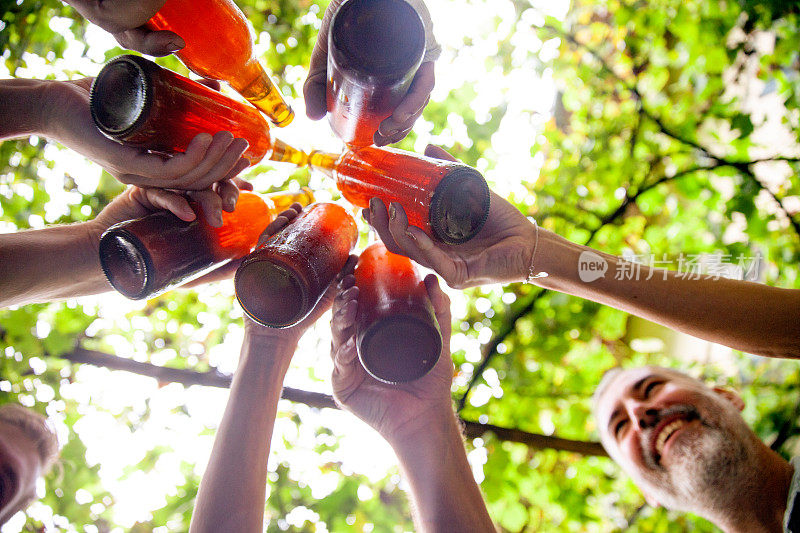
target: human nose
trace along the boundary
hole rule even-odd
[[[649,406],[640,404],[633,408],[633,415],[638,424],[641,429],[645,429],[656,426],[658,420],[658,410]]]

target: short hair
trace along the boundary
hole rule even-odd
[[[592,396],[591,403],[592,411],[595,416],[597,415],[597,409],[601,396],[614,380],[618,376],[626,370],[618,365],[605,371],[601,379]]]
[[[16,427],[29,439],[33,442],[40,459],[42,474],[46,474],[57,460],[59,453],[59,449],[57,436],[45,417],[16,403],[11,403],[0,406],[0,422]]]

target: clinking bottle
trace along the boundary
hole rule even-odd
[[[188,68],[200,76],[227,82],[238,92],[267,115],[279,128],[287,125],[294,119],[294,113],[270,79],[268,74],[255,56],[253,47],[254,37],[251,26],[245,16],[232,0],[167,0],[162,7],[145,25],[152,30],[169,30],[179,35],[187,45],[176,54]]]
[[[392,148],[365,147],[356,151],[346,151],[341,155],[312,151],[308,160],[311,167],[320,170],[336,180],[338,189],[347,200],[358,207],[367,208],[372,197],[379,197],[387,206],[391,202],[398,202],[406,212],[410,224],[421,228],[431,236],[447,244],[460,244],[466,242],[476,235],[487,219],[490,205],[490,191],[482,175],[476,170],[462,163],[431,158]]]
[[[357,228],[354,220],[342,206],[330,203],[316,203],[307,208],[294,220],[251,253],[240,265],[235,276],[236,295],[244,311],[250,318],[264,326],[283,328],[295,325],[309,314],[337,274],[344,266],[357,240]]]
[[[277,215],[295,202],[306,205],[314,201],[312,192],[307,188],[298,192],[280,192],[262,196],[241,190],[234,212],[222,212],[223,224],[220,228],[211,227],[200,213],[194,221],[186,222],[167,211],[154,212],[142,218],[118,223],[104,232],[99,243],[100,262],[107,279],[117,291],[131,299],[148,298],[195,278],[229,261],[246,256],[257,243],[262,232]]]
[[[412,6],[404,0],[345,0],[332,17],[328,39],[328,58],[327,105],[330,123],[334,133],[349,146],[359,147],[373,144],[373,137],[381,121],[390,116],[407,92],[422,61],[425,51],[425,32],[422,19]]]
[[[390,383],[398,383],[412,381],[421,377],[431,370],[438,360],[442,347],[442,337],[423,278],[408,258],[389,252],[382,243],[373,243],[361,253],[355,271],[355,283],[359,290],[355,327],[356,346],[359,359],[367,372],[378,380]]]
[[[305,165],[306,154],[271,136],[269,125],[255,108],[227,97],[221,93],[162,67],[140,56],[124,55],[116,58],[105,65],[92,84],[90,99],[90,108],[93,120],[103,134],[122,143],[164,153],[183,152],[198,133],[214,134],[220,131],[231,131],[234,136],[246,139],[250,145],[243,155],[253,165],[265,157],[271,160]]]

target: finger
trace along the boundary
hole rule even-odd
[[[301,205],[296,203],[282,212],[267,226],[260,236],[258,243],[259,246],[265,243],[274,235],[284,228],[295,219],[302,209]]]
[[[182,220],[189,222],[195,220],[196,214],[185,197],[174,192],[163,189],[153,188],[144,188],[139,190],[141,190],[147,202],[155,209],[159,209],[168,210]]]
[[[430,274],[425,277],[424,282],[434,310],[434,313],[439,324],[442,337],[449,339],[451,327],[451,320],[450,299],[443,291],[439,285],[437,276]]]
[[[309,68],[309,75],[304,83],[303,90],[307,116],[313,120],[318,120],[323,118],[327,112],[327,35],[322,39],[322,32],[320,32],[317,43],[312,53]],[[324,49],[319,41],[325,41]]]
[[[390,117],[381,122],[378,132],[383,139],[396,138],[401,131],[410,131],[415,121],[422,113],[429,100],[435,82],[433,62],[425,62],[418,70],[404,98],[395,109]]]
[[[413,128],[413,123],[407,127],[398,131],[393,132],[391,135],[385,137],[378,132],[374,133],[373,142],[378,146],[383,146],[399,142],[408,135],[408,134]]]
[[[207,188],[215,182],[223,178],[233,167],[239,159],[247,142],[242,139],[234,139],[233,134],[227,131],[215,133],[201,161],[192,168],[187,168],[183,161],[183,154],[176,154],[165,164],[173,171],[172,175],[177,176],[174,181],[172,187],[191,190],[199,190]],[[174,172],[175,168],[180,165],[182,172]]]
[[[405,255],[394,239],[389,229],[389,217],[387,209],[382,200],[377,198],[370,199],[369,217],[368,221],[378,234],[381,240],[389,251],[396,254]]]
[[[180,36],[173,32],[165,30],[158,31],[154,31],[142,26],[135,28],[112,34],[119,43],[125,48],[138,51],[147,55],[156,56],[165,56],[178,51],[185,47],[185,42]]]
[[[357,297],[358,291],[357,287],[350,287],[348,296],[353,296],[343,300],[339,298],[342,293],[334,299],[333,313],[331,323],[332,340],[333,346],[338,348],[345,344],[348,340],[353,338],[354,328],[354,324],[357,312]],[[342,356],[339,349],[334,349],[334,356]],[[347,362],[352,358],[346,355],[343,361],[337,362]]]
[[[241,190],[248,191],[253,191],[253,184],[250,182],[242,178],[235,177],[230,180]]]
[[[202,78],[195,80],[199,83],[214,90],[219,91],[221,90],[221,83],[217,80],[206,78]]]
[[[191,199],[199,205],[204,218],[209,225],[213,227],[221,227],[223,223],[222,212],[222,200],[217,193],[210,189],[206,189],[201,191],[189,191],[188,193]]]
[[[446,151],[440,147],[431,144],[427,144],[424,154],[425,155],[433,158],[451,161],[457,161],[457,159],[455,158]]]
[[[242,157],[237,161],[233,167],[225,176],[222,180],[233,180],[237,175],[251,165],[248,159]],[[242,179],[242,186],[245,187],[243,190],[253,190],[253,186],[246,181]],[[241,189],[242,187],[237,187]]]
[[[358,261],[358,257],[351,254],[348,258],[344,266],[341,271],[337,275],[335,281],[341,285],[342,280],[346,277],[352,276],[356,265]]]
[[[234,210],[239,194],[239,188],[229,180],[223,180],[214,184],[213,189],[220,197],[222,204],[222,208],[224,211],[231,212]]]
[[[185,152],[177,154],[170,158],[157,154],[153,154],[143,151],[136,151],[126,166],[137,168],[140,176],[126,175],[140,182],[135,185],[172,187],[176,176],[182,176],[199,165],[215,138],[207,133],[200,133],[191,140]]]

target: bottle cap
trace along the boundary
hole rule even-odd
[[[108,281],[118,292],[131,299],[141,299],[146,297],[150,291],[151,278],[149,274],[153,268],[149,255],[140,240],[133,234],[121,228],[112,227],[101,236],[99,244],[99,254],[101,266]]]
[[[90,109],[93,120],[102,133],[113,139],[124,139],[126,135],[147,117],[151,103],[150,92],[151,92],[148,71],[152,67],[146,59],[131,55],[122,55],[105,65],[92,84],[90,96]]]
[[[285,328],[296,324],[307,315],[312,305],[309,289],[294,270],[288,264],[284,264],[274,253],[269,256],[256,250],[237,269],[234,280],[237,299],[248,317],[261,325],[276,328]]]
[[[429,213],[429,221],[435,236],[445,244],[461,244],[467,242],[477,234],[483,226],[489,214],[490,202],[490,191],[483,176],[477,170],[465,165],[456,167],[444,176],[436,188],[431,201]]]
[[[441,353],[442,343],[441,335],[434,321],[425,321],[413,315],[394,315],[373,323],[364,331],[357,345],[358,357],[366,371],[375,378],[386,383],[400,383],[416,380],[428,373],[435,365]]]
[[[332,20],[330,37],[334,59],[341,65],[370,76],[396,76],[401,78],[419,66],[425,51],[425,32],[423,22],[416,10],[404,0],[346,0],[338,9]]]

